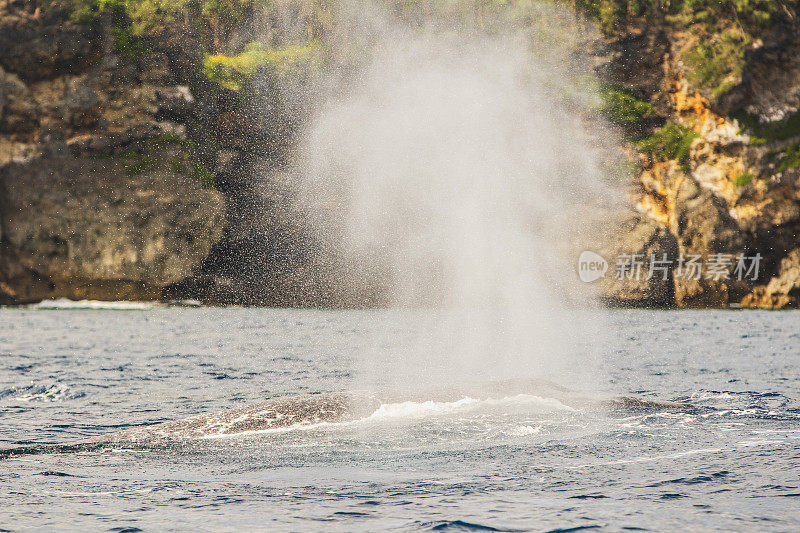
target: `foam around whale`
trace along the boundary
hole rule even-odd
[[[0,450],[0,458],[43,453],[56,453],[94,450],[111,445],[144,445],[165,440],[231,437],[261,432],[274,432],[313,428],[325,425],[352,423],[362,421],[379,422],[383,420],[422,417],[457,412],[489,406],[503,410],[510,410],[534,407],[541,411],[578,410],[613,410],[642,411],[687,410],[692,408],[691,404],[653,400],[629,396],[601,397],[569,389],[548,381],[540,380],[515,380],[459,386],[450,386],[430,390],[358,391],[336,392],[279,397],[256,404],[108,434],[80,442],[51,445],[33,445]]]

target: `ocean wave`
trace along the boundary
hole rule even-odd
[[[55,402],[75,399],[84,397],[86,393],[73,391],[68,387],[59,384],[43,385],[31,384],[29,385],[12,387],[4,389],[0,389],[0,398],[5,402]]]

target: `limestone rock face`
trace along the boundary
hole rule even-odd
[[[747,71],[730,93],[718,98],[707,98],[689,84],[679,57],[684,36],[670,34],[666,37],[671,44],[664,57],[662,84],[650,97],[651,103],[666,102],[666,108],[655,107],[663,122],[671,122],[696,137],[687,141],[688,151],[678,159],[668,152],[640,155],[640,166],[630,195],[638,210],[654,221],[663,224],[675,239],[677,260],[695,255],[703,266],[700,276],[681,276],[677,264],[673,269],[673,301],[677,307],[718,307],[737,306],[773,308],[798,306],[797,292],[798,273],[794,266],[794,252],[800,239],[800,165],[793,154],[800,153],[800,136],[792,129],[798,108],[797,62],[789,56],[797,47],[796,33],[789,32],[783,41],[767,43],[754,51]],[[767,124],[756,132],[764,137],[755,140],[744,125],[731,115],[734,111],[749,113],[768,120],[779,120],[774,126]],[[758,277],[734,276],[735,261],[740,257],[760,257]],[[726,275],[717,277],[707,273],[707,264],[722,258],[732,262]],[[637,242],[640,238],[637,228],[623,229],[617,240]]]
[[[40,158],[28,164],[16,164],[6,167],[0,186],[4,208],[2,219],[6,254],[12,251],[18,266],[14,272],[0,267],[0,278],[9,278],[4,287],[0,286],[0,302],[27,302],[55,296],[77,299],[158,299],[164,287],[191,274],[193,267],[203,259],[222,234],[224,211],[219,193],[203,189],[190,177],[161,170],[128,177],[119,161],[57,156],[53,158]]]
[[[774,32],[753,52],[754,58],[747,82],[747,92],[750,97],[745,111],[770,121],[783,120],[800,110],[800,43],[795,32]]]
[[[664,223],[677,242],[676,258],[697,256],[704,266],[720,254],[732,261],[728,275],[716,280],[704,270],[698,279],[674,274],[674,303],[680,307],[725,307],[729,305],[773,308],[798,306],[797,298],[791,296],[800,277],[792,262],[800,235],[800,182],[795,174],[790,173],[777,179],[761,180],[743,187],[734,186],[726,176],[727,164],[710,166],[717,178],[712,181],[702,172],[703,166],[697,164],[695,172],[682,168],[673,162],[656,163],[641,175],[639,207],[651,219]],[[739,255],[761,258],[757,278],[733,276],[734,262]],[[639,237],[635,230],[624,230],[618,239],[636,241]],[[707,151],[710,143],[699,139],[695,146]],[[735,165],[741,165],[741,159],[732,158]]]
[[[746,143],[747,139],[738,133],[738,127],[732,122],[709,119],[704,121],[700,134],[700,138],[694,142],[692,148],[691,175],[703,188],[711,191],[729,204],[735,204],[741,193],[741,188],[734,185],[736,178],[746,171],[745,164],[747,147]]]
[[[677,242],[666,226],[639,213],[633,212],[618,220],[612,232],[613,237],[599,254],[612,264],[602,280],[600,290],[601,298],[607,303],[614,306],[655,307],[673,306],[674,302],[673,276],[670,271],[649,271],[650,257],[660,260],[666,255],[667,259],[675,257],[677,252]],[[616,273],[614,263],[620,257],[639,257],[643,264],[638,272]]]
[[[81,71],[89,64],[100,56],[103,41],[99,25],[95,24],[84,25],[71,21],[68,3],[53,2],[50,8],[43,11],[36,3],[22,0],[1,0],[0,8],[0,65],[7,70],[18,74],[27,81],[46,79],[65,73]]]
[[[187,10],[153,25],[146,35],[134,35],[110,9],[98,9],[82,23],[71,1],[0,0],[0,303],[26,302],[48,297],[105,298],[199,298],[216,303],[290,305],[380,305],[372,285],[353,297],[339,293],[339,267],[317,258],[320,248],[304,231],[292,204],[289,169],[295,152],[296,135],[314,104],[308,78],[283,79],[278,69],[262,65],[236,88],[204,73],[204,53],[236,55],[249,40],[267,36],[268,46],[289,44],[273,22],[284,15],[275,3],[247,5],[247,15],[223,32],[216,19],[205,25],[197,2],[180,4]],[[800,19],[787,9],[739,54],[716,62],[717,41],[707,41],[712,58],[696,54],[701,35],[680,22],[642,16],[614,26],[603,38],[587,33],[599,81],[638,104],[617,119],[636,169],[631,194],[637,213],[627,213],[615,223],[601,255],[611,262],[620,255],[681,257],[695,254],[705,262],[715,255],[760,255],[763,259],[758,279],[684,278],[674,266],[664,279],[659,275],[618,281],[611,270],[600,284],[604,300],[615,305],[701,307],[739,305],[769,308],[798,305],[798,243],[800,239]],[[644,155],[638,142],[665,124],[697,134],[687,147],[674,137],[663,149]],[[691,86],[699,59],[710,74],[729,68],[719,83]],[[757,118],[766,133],[748,130],[742,114]]]
[[[595,43],[598,49],[594,50],[594,54],[598,59],[596,69],[599,75],[608,81],[639,93],[648,94],[657,94],[663,86],[663,64],[665,56],[669,50],[669,41],[666,34],[663,30],[650,28],[646,31],[632,31],[607,40],[601,44]]]
[[[676,236],[679,254],[684,257],[699,255],[703,263],[707,263],[712,255],[722,253],[734,256],[742,250],[742,240],[735,222],[726,211],[724,203],[709,190],[701,187],[696,180],[689,177],[678,176],[670,195],[671,204],[675,207],[670,214],[670,230]],[[699,279],[676,277],[675,284],[675,300],[678,305],[684,307],[719,307],[728,304],[729,280],[708,278],[704,272]]]
[[[118,299],[141,298],[192,298],[209,302],[284,305],[332,305],[332,290],[311,259],[313,246],[301,238],[279,181],[271,178],[285,168],[300,115],[307,107],[304,78],[297,78],[290,90],[277,84],[278,69],[262,66],[238,91],[214,81],[204,71],[204,52],[234,54],[255,35],[251,19],[231,35],[216,32],[216,20],[204,21],[195,4],[172,3],[168,8],[182,7],[180,13],[147,13],[147,30],[137,33],[128,5],[97,5],[83,16],[75,16],[76,3],[68,0],[41,2],[0,0],[0,303],[26,302],[49,297]]]
[[[84,25],[73,21],[67,7],[56,0],[45,10],[35,8],[34,2],[0,0],[0,304],[29,302],[56,297],[103,299],[159,299],[166,287],[190,275],[221,238],[225,221],[225,199],[213,184],[214,152],[202,149],[191,137],[202,137],[201,103],[188,87],[190,81],[174,71],[171,64],[183,65],[173,46],[174,61],[156,45],[135,61],[117,52],[106,22],[101,16]],[[186,45],[183,54],[195,54],[195,47]]]
[[[26,85],[15,74],[7,73],[0,67],[0,132],[10,135],[31,133],[38,125],[39,112],[36,103]]]
[[[775,309],[786,307],[797,307],[800,303],[800,248],[794,250],[781,260],[777,274],[765,285],[755,287],[752,292],[745,296],[742,301],[742,306],[747,307]]]

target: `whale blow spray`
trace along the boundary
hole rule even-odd
[[[366,58],[328,92],[302,137],[298,167],[301,196],[323,245],[338,252],[345,266],[338,275],[350,283],[385,287],[388,306],[401,309],[417,328],[406,346],[384,346],[379,342],[361,370],[368,382],[434,383],[537,376],[564,379],[587,364],[576,365],[576,357],[586,357],[580,314],[575,311],[573,284],[575,276],[567,245],[587,206],[611,195],[602,178],[597,136],[590,133],[588,107],[595,101],[589,69],[576,52],[579,24],[551,6],[530,6],[526,17],[465,9],[469,17],[438,13],[397,18],[366,2],[358,13],[369,13],[367,24],[348,26],[344,34],[362,36]]]

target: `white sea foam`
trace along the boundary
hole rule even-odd
[[[483,408],[498,407],[520,408],[519,407],[533,408],[544,411],[571,411],[575,410],[553,398],[546,398],[525,394],[520,394],[514,396],[499,398],[478,399],[467,397],[451,402],[437,402],[433,401],[417,402],[410,401],[397,403],[383,404],[371,415],[363,420],[375,420],[405,418],[416,418],[440,415],[454,414]]]
[[[511,433],[515,435],[521,436],[534,435],[539,433],[543,430],[543,426],[539,425],[535,426],[525,425],[520,425],[515,428]]]
[[[82,397],[83,393],[73,391],[68,387],[59,384],[41,385],[31,384],[27,386],[17,387],[0,391],[0,397],[6,402],[57,402]]]
[[[332,428],[406,420],[411,421],[436,417],[443,417],[462,414],[488,409],[504,408],[517,410],[521,408],[543,412],[570,412],[576,410],[552,398],[545,398],[533,395],[521,394],[507,397],[480,399],[466,397],[450,402],[427,401],[417,402],[411,401],[381,404],[371,415],[358,419],[339,422],[300,423],[284,427],[242,431],[237,433],[207,435],[202,438],[210,439],[239,437],[247,435],[284,433],[296,431],[306,431],[324,428]],[[526,435],[540,432],[541,427],[519,426],[528,428]]]
[[[162,305],[155,302],[127,301],[72,300],[65,298],[59,298],[57,299],[47,300],[28,306],[34,309],[90,309],[113,310],[140,310],[151,309]]]

